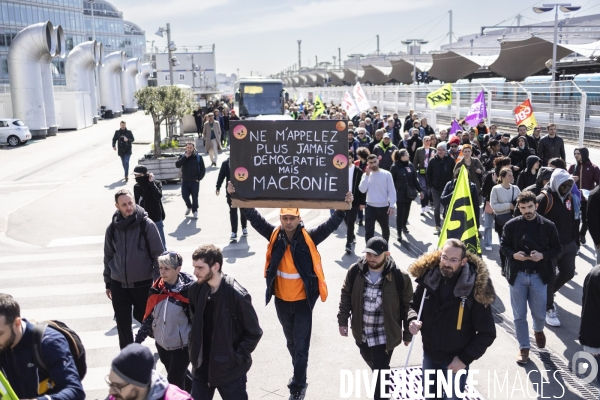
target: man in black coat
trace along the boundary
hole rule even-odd
[[[164,232],[164,225],[165,213],[162,201],[162,183],[154,179],[154,174],[148,171],[147,167],[140,164],[135,167],[133,172],[135,177],[136,183],[134,187],[134,193],[135,203],[139,205],[148,213],[148,217],[154,222],[159,232],[163,245],[166,251],[166,244]]]
[[[530,347],[529,332],[527,320],[527,306],[529,305],[533,323],[533,327],[536,344],[539,348],[545,348],[546,338],[543,332],[546,312],[547,285],[552,283],[554,277],[553,264],[553,259],[557,257],[561,250],[560,242],[555,225],[549,220],[537,214],[537,198],[533,192],[526,191],[520,193],[516,200],[521,215],[510,220],[505,224],[501,240],[501,250],[507,261],[503,267],[505,276],[510,286],[510,295],[519,350],[517,357],[517,363],[524,364],[528,363]]]
[[[226,200],[228,204],[229,208],[230,220],[232,231],[230,238],[231,241],[237,241],[238,219],[238,208],[232,207],[232,203],[231,196],[226,192]],[[223,161],[219,173],[216,185],[216,195],[219,196],[221,187],[224,182],[229,182],[230,178],[230,159],[228,158],[227,160]],[[240,209],[240,216],[243,236],[248,236],[247,225],[247,220],[243,213]]]
[[[442,249],[424,254],[411,265],[408,272],[415,277],[418,284],[410,308],[417,313],[422,303],[422,311],[420,321],[412,321],[409,327],[410,333],[415,335],[421,330],[423,346],[423,383],[428,375],[434,384],[428,387],[424,385],[424,393],[437,393],[436,383],[440,378],[428,374],[444,374],[444,381],[451,372],[455,374],[463,369],[467,372],[461,376],[459,388],[453,387],[453,394],[457,389],[464,393],[469,365],[475,360],[480,358],[496,339],[496,330],[491,308],[495,293],[487,266],[484,261],[471,252],[467,252],[466,246],[459,239],[448,239]]]
[[[197,109],[193,111],[193,115],[196,127],[197,127],[197,133],[199,137],[202,131],[204,122],[203,120],[203,116],[202,107],[199,105]]]
[[[557,127],[553,122],[547,125],[548,134],[540,139],[537,148],[537,153],[538,157],[542,160],[542,165],[547,166],[549,160],[553,158],[558,157],[566,161],[566,155],[565,151],[564,142],[562,138],[557,135]]]
[[[186,216],[193,212],[193,218],[198,219],[198,198],[200,181],[204,178],[206,169],[203,159],[197,151],[194,144],[190,142],[186,144],[186,151],[180,155],[175,164],[176,168],[181,168],[182,174],[182,186],[181,190],[183,199],[187,207],[185,214]],[[192,201],[189,200],[191,195]]]
[[[579,334],[579,340],[584,350],[594,356],[598,365],[600,365],[600,335],[597,333],[600,332],[600,265],[596,265],[589,273],[584,280],[582,301],[581,322]],[[600,370],[596,377],[596,381],[600,384]]]
[[[366,203],[366,194],[362,193],[358,188],[363,174],[362,170],[354,165],[354,154],[350,152],[349,155],[349,176],[350,190],[354,198],[351,209],[346,212],[345,222],[347,226],[347,239],[345,247],[346,253],[350,254],[352,251],[352,245],[355,240],[355,228],[354,226],[359,210],[364,210]]]
[[[263,334],[249,294],[235,279],[222,272],[223,256],[221,250],[213,245],[203,245],[196,249],[192,256],[195,276],[198,280],[189,288],[189,300],[190,310],[193,315],[192,329],[189,338],[189,354],[194,373],[191,395],[195,399],[205,399],[212,398],[216,388],[223,400],[248,400],[246,389],[247,374],[252,364],[251,354],[255,349]]]
[[[455,160],[451,157],[447,157],[446,143],[442,142],[437,145],[437,153],[429,162],[426,174],[427,185],[431,190],[434,206],[435,235],[439,235],[441,227],[441,220],[440,216],[441,210],[441,204],[440,199],[446,184],[453,180],[453,172],[455,165]]]
[[[121,120],[120,125],[120,129],[115,131],[114,135],[112,139],[112,147],[116,152],[118,149],[118,154],[121,158],[124,171],[124,178],[127,183],[128,180],[129,162],[132,152],[132,144],[134,141],[134,137],[131,131],[126,128],[126,122]],[[118,141],[118,148],[116,145]]]
[[[518,132],[517,136],[513,137],[509,142],[513,149],[518,147],[518,140],[521,136],[525,137],[527,146],[529,149],[533,149],[535,152],[537,149],[537,143],[534,138],[530,135],[527,134],[527,129],[526,125],[521,124],[518,128]]]

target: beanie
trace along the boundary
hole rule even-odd
[[[152,371],[154,367],[154,359],[150,350],[146,347],[137,343],[132,343],[122,349],[120,353],[112,362],[111,369],[122,379],[128,383],[140,387],[146,387],[150,385],[151,381]]]
[[[449,145],[456,144],[460,144],[460,139],[457,135],[453,135],[449,141],[448,143]]]

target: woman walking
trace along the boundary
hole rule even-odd
[[[494,218],[496,231],[500,241],[504,225],[512,218],[515,207],[515,201],[521,190],[515,185],[513,185],[514,180],[513,173],[511,168],[505,167],[500,172],[498,178],[498,184],[492,188],[490,196],[490,204],[495,216]],[[502,270],[504,271],[505,258],[504,254],[500,251],[501,265]]]
[[[463,157],[455,166],[455,171],[458,170],[460,171],[462,165],[466,165],[465,166],[469,174],[469,180],[476,185],[478,193],[481,191],[483,176],[484,168],[479,159],[472,157],[473,151],[471,144],[464,144],[462,147],[462,151]]]
[[[417,178],[416,170],[414,166],[409,160],[409,152],[405,149],[394,151],[393,156],[394,163],[390,169],[396,190],[397,198],[397,219],[396,226],[398,234],[398,242],[402,243],[402,232],[408,234],[409,232],[406,226],[411,204],[416,197],[424,198],[424,194]]]

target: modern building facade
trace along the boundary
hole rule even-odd
[[[50,20],[55,25],[62,25],[65,34],[67,51],[71,50],[80,43],[91,40],[93,36],[91,7],[93,4],[96,40],[103,43],[106,54],[119,50],[125,51],[128,58],[135,57],[143,58],[145,51],[145,32],[135,23],[123,20],[123,14],[110,3],[104,0],[96,0],[92,3],[88,0],[0,0],[0,84],[9,84],[7,62],[8,48],[19,31],[29,25]],[[65,59],[54,59],[53,79],[55,85],[65,85]]]
[[[202,90],[215,90],[217,87],[217,81],[215,69],[215,55],[213,46],[213,51],[203,52],[180,52],[172,53],[177,59],[180,65],[173,67],[173,84],[182,84]],[[170,85],[170,73],[168,61],[168,53],[159,53],[154,55],[156,66],[156,80],[158,86],[166,86]]]

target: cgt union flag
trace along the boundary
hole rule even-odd
[[[527,134],[532,135],[534,129],[537,125],[536,119],[534,115],[530,100],[528,99],[522,103],[514,109],[515,120],[517,126],[521,125],[525,125],[527,128]]]
[[[447,239],[454,238],[461,240],[466,246],[468,250],[475,254],[481,254],[481,250],[478,235],[478,230],[475,217],[475,212],[471,195],[468,173],[464,165],[463,165],[458,176],[450,204],[443,225],[439,238],[438,248],[442,247]]]

